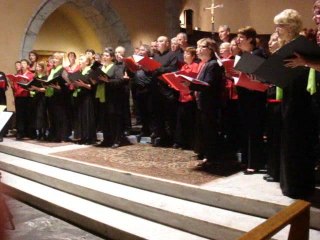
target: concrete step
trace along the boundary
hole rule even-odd
[[[32,180],[79,197],[141,217],[207,238],[222,239],[228,240],[235,239],[259,224],[265,219],[250,216],[226,210],[167,196],[135,188],[69,171],[4,154],[0,154],[1,166],[4,170]],[[287,228],[275,236],[275,239],[287,239]],[[317,235],[316,231],[311,230],[310,234],[313,238]]]
[[[61,147],[52,148],[21,142],[18,145],[16,141],[6,139],[0,146],[0,151],[14,156],[26,158],[30,160],[83,174],[133,187],[199,203],[220,208],[263,218],[267,218],[273,215],[284,207],[292,203],[295,200],[282,196],[280,191],[276,197],[272,189],[274,185],[263,181],[261,176],[245,176],[241,175],[224,179],[220,181],[212,183],[212,186],[206,185],[200,187],[152,177],[100,166],[70,159],[52,156],[50,154],[56,151],[60,151],[76,149],[86,147],[84,146],[73,145]],[[318,221],[320,214],[319,209],[312,208],[310,226],[315,229],[320,229],[320,221]],[[249,182],[251,185],[246,186]]]
[[[221,239],[234,239],[240,236],[245,231],[255,226],[264,220],[258,218],[255,223],[242,230],[238,223],[245,223],[249,221],[246,215],[235,213],[228,211],[163,195],[104,180],[99,179],[81,174],[16,157],[3,154],[0,153],[1,168],[6,171],[43,184],[50,187],[102,204],[114,208],[148,219],[177,228],[210,238]],[[229,224],[234,225],[238,231],[234,231],[233,228],[225,227],[226,221],[230,221]],[[218,231],[222,235],[214,236]]]
[[[2,172],[3,178],[3,183],[7,186],[5,190],[15,197],[30,204],[46,211],[70,222],[107,238],[122,240],[145,239],[150,239],[165,240],[170,239],[203,240],[207,239],[166,226],[120,211],[102,205],[44,185],[6,172]]]

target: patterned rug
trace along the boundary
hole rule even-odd
[[[38,145],[46,147],[58,147],[63,146],[70,145],[73,143],[69,142],[61,142],[59,143],[55,142],[51,142],[41,141],[28,139],[24,139],[21,141],[25,142]]]
[[[198,161],[193,151],[165,148],[156,148],[146,144],[135,144],[133,145],[123,146],[119,148],[115,149],[92,146],[87,148],[69,151],[60,152],[52,155],[70,158],[76,160],[108,167],[118,169],[124,171],[132,172],[175,181],[191,184],[198,185],[212,181],[221,177],[230,175],[239,171],[241,166],[235,161],[229,159],[218,165],[214,165],[209,168],[204,170],[196,167]]]

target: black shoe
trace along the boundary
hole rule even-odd
[[[104,147],[111,147],[112,145],[112,143],[111,142],[107,140],[103,140],[99,145],[99,146]]]
[[[258,173],[259,172],[255,169],[247,169],[243,171],[244,175],[250,175]]]
[[[0,142],[3,142],[3,137],[0,137]]]
[[[139,135],[136,135],[137,142],[140,143],[142,136],[142,134],[137,134]]]
[[[124,131],[124,136],[129,136],[130,135],[130,131],[129,130],[125,130],[127,131]]]
[[[263,179],[268,182],[277,182],[279,181],[275,178],[269,175],[265,175],[264,177],[263,175]]]
[[[153,142],[152,146],[155,147],[160,147],[161,145],[161,138],[160,137],[156,137]]]
[[[116,143],[112,145],[111,148],[115,149],[116,148],[120,147],[120,145]]]
[[[19,134],[16,135],[16,140],[21,140],[25,137],[23,135]]]
[[[151,139],[153,139],[157,138],[157,135],[153,132],[150,136]]]
[[[278,181],[274,178],[270,176],[271,177],[266,178],[265,180],[268,182],[276,182]]]
[[[203,160],[205,158],[203,154],[197,154],[197,160]]]
[[[181,145],[177,143],[175,143],[175,145],[174,143],[172,147],[175,149],[182,149]]]
[[[202,168],[202,169],[212,166],[212,163],[211,162],[206,159],[208,158],[205,158],[199,162],[196,166],[198,168]]]
[[[267,174],[263,176],[264,181],[265,180],[271,177],[269,174]]]

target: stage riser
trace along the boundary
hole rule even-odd
[[[284,205],[236,196],[208,190],[200,187],[152,177],[136,174],[99,166],[69,159],[42,154],[16,148],[0,144],[0,150],[1,152],[31,160],[37,162],[83,174],[94,177],[150,191],[174,197],[228,210],[246,214],[263,218],[268,218],[286,206]],[[312,211],[310,224],[311,228],[320,230],[319,211]]]
[[[169,227],[113,209],[69,194],[23,178],[9,173],[3,172],[5,188],[5,192],[14,197],[29,204],[45,211],[53,215],[61,218],[105,238],[119,240],[130,240],[153,239],[163,240],[172,239],[201,240],[207,239]],[[13,216],[15,210],[13,209]]]
[[[69,159],[55,157],[10,147],[4,145],[0,145],[0,151],[4,153],[38,162],[83,174],[126,185],[170,196],[195,202],[225,209],[258,217],[267,218],[273,215],[282,209],[286,205],[282,205],[268,202],[259,201],[252,199],[211,191],[195,186],[157,178],[136,174],[99,166]],[[317,229],[320,229],[320,222],[311,220],[311,226]]]
[[[119,210],[133,214],[139,217],[160,223],[207,238],[213,238],[219,240],[237,239],[243,232],[247,231],[262,222],[264,220],[248,216],[242,216],[243,214],[228,212],[195,203],[191,203],[186,201],[141,190],[117,184],[96,179],[38,163],[8,155],[0,154],[0,163],[1,169],[14,174],[50,187],[105,206],[115,208]],[[287,233],[284,231],[276,236],[276,239],[286,239]],[[51,212],[51,208],[43,204],[42,208]],[[311,237],[316,233],[310,231]],[[109,190],[102,191],[104,187]],[[194,213],[189,213],[192,208]],[[226,219],[225,223],[220,219]],[[99,231],[95,233],[102,235]],[[19,188],[16,191],[21,192]],[[177,212],[173,206],[176,206]],[[83,184],[89,182],[91,184]],[[95,231],[93,227],[91,231]]]
[[[236,227],[237,222],[252,222],[243,230],[248,230],[262,222],[264,220],[248,216],[190,202],[136,189],[132,189],[118,184],[111,186],[115,183],[96,183],[99,184],[104,184],[105,188],[110,190],[105,192],[101,192],[91,188],[82,186],[59,179],[59,176],[69,174],[65,171],[59,174],[59,170],[55,170],[51,167],[44,167],[42,170],[51,175],[42,174],[38,172],[30,170],[37,168],[36,164],[25,163],[31,168],[28,169],[14,165],[15,163],[14,159],[10,159],[6,160],[12,164],[1,162],[1,168],[8,172],[74,195],[104,205],[147,219],[204,237],[224,240],[235,239],[242,235],[245,231],[239,230],[240,226],[236,230],[228,227],[217,224],[224,219],[233,219],[228,221]],[[79,181],[80,176],[78,176],[79,184],[83,184],[86,180]],[[27,160],[19,159],[17,164]],[[71,178],[77,178],[77,176],[71,176]],[[57,177],[52,176],[57,174]]]

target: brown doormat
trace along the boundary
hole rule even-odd
[[[40,141],[28,139],[24,139],[21,141],[33,144],[42,146],[47,147],[58,147],[65,146],[73,144],[74,143],[68,142],[52,142]]]
[[[240,170],[239,165],[236,161],[228,160],[216,165],[216,164],[206,169],[200,169],[196,167],[198,162],[193,151],[176,149],[155,147],[145,144],[136,144],[132,145],[124,146],[116,149],[96,147],[94,146],[86,148],[75,150],[59,152],[52,155],[74,159],[80,161],[86,162],[130,172],[137,173],[160,178],[191,184],[198,185],[212,181],[221,177],[227,176],[237,172]]]

